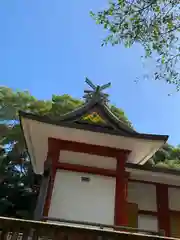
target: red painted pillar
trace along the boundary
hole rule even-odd
[[[128,225],[128,221],[127,202],[127,187],[128,181],[127,174],[125,171],[125,165],[127,157],[127,153],[125,152],[121,152],[117,158],[116,179],[116,183],[115,200],[115,217],[114,224],[117,226],[126,226]]]
[[[165,236],[170,236],[170,222],[169,205],[168,188],[168,186],[163,184],[157,184],[156,187],[156,191],[157,207],[158,219],[158,223],[159,231],[163,230],[165,232]]]
[[[51,199],[53,191],[54,184],[56,172],[56,168],[60,155],[60,149],[58,141],[55,139],[50,139],[52,138],[48,139],[48,151],[47,156],[52,162],[52,173],[50,181],[48,188],[48,194],[47,192],[46,202],[44,208],[44,216],[48,216],[49,209],[50,207]]]

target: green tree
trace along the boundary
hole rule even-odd
[[[107,30],[108,34],[101,45],[105,45],[109,43],[113,45],[122,44],[126,47],[130,47],[134,44],[138,42],[145,50],[144,58],[153,58],[156,62],[156,68],[153,74],[154,79],[166,81],[168,83],[176,85],[178,91],[180,88],[180,73],[177,64],[180,58],[180,41],[179,37],[180,27],[180,4],[179,0],[114,0],[109,3],[109,7],[96,13],[91,12],[91,16],[95,19],[97,24],[101,24]]]
[[[174,147],[173,146],[169,144],[165,144],[160,150],[156,152],[151,160],[151,165],[155,165],[154,166],[163,168],[163,167],[167,168],[180,169],[180,146]]]

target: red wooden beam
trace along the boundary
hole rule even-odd
[[[116,171],[114,170],[112,170],[100,168],[93,167],[80,165],[78,164],[62,163],[57,163],[56,165],[56,169],[59,169],[71,171],[82,172],[91,174],[104,175],[102,176],[116,177]]]
[[[128,224],[128,220],[127,201],[127,196],[128,178],[127,174],[125,171],[125,163],[128,155],[126,154],[128,153],[122,153],[122,152],[117,155],[117,162],[116,177],[116,181],[115,200],[115,208],[114,225],[119,226],[127,226]]]
[[[48,216],[49,209],[50,207],[51,199],[53,191],[54,184],[56,172],[56,163],[59,161],[60,151],[59,145],[56,143],[58,142],[53,139],[48,139],[48,150],[47,157],[51,159],[52,163],[52,171],[51,176],[50,183],[48,187],[48,194],[47,192],[46,202],[44,208],[44,216]]]
[[[162,230],[164,230],[166,236],[170,236],[170,216],[169,205],[168,188],[166,185],[161,184],[157,184],[156,187],[156,191],[157,205],[158,217],[159,231]]]
[[[76,152],[87,153],[93,155],[105,156],[109,157],[113,157],[115,158],[119,152],[122,152],[127,154],[131,151],[128,150],[113,148],[105,146],[101,146],[90,144],[83,143],[71,141],[62,140],[58,139],[54,139],[57,141],[58,141],[61,148],[63,150],[71,151]]]

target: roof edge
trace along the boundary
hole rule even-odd
[[[94,129],[94,127],[90,126],[85,126],[74,123],[61,122],[60,120],[53,120],[49,117],[44,115],[44,116],[37,115],[32,113],[28,113],[23,111],[19,111],[19,116],[21,120],[22,117],[26,118],[44,123],[65,127],[81,129],[86,130],[102,133],[104,133],[114,135],[128,137],[117,132],[118,131],[105,129],[102,130]],[[149,140],[163,141],[165,143],[168,139],[169,136],[167,135],[148,134],[141,133],[132,133],[131,137],[130,135],[129,137],[144,139]]]
[[[132,169],[145,171],[159,173],[169,174],[171,175],[180,176],[180,170],[167,168],[157,167],[153,166],[155,167],[152,166],[142,165],[130,163],[126,163],[126,167]]]

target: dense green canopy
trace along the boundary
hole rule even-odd
[[[66,113],[73,110],[84,102],[82,100],[75,99],[68,95],[56,96],[58,95],[52,95],[52,100],[39,100],[32,96],[29,92],[15,91],[6,87],[0,87],[0,215],[21,217],[28,218],[32,217],[31,213],[32,213],[35,205],[38,189],[40,177],[34,175],[25,147],[24,141],[22,136],[18,118],[18,111],[22,110],[43,115],[47,115],[53,117],[57,117],[62,114]],[[180,148],[171,146],[167,144],[159,151],[155,155],[149,163],[161,167],[180,168]],[[128,125],[132,127],[132,125],[122,110],[114,106],[110,106],[113,113]]]
[[[139,44],[144,50],[144,56],[146,60],[151,58],[155,65],[154,69],[150,75],[150,76],[156,80],[162,80],[175,85],[178,91],[180,88],[180,73],[179,69],[180,51],[180,1],[178,0],[116,0],[110,1],[106,8],[96,13],[91,12],[91,16],[95,19],[97,24],[101,24],[107,31],[107,35],[102,44],[105,45],[109,42],[112,46],[122,44],[126,47],[130,47],[135,44]]]

